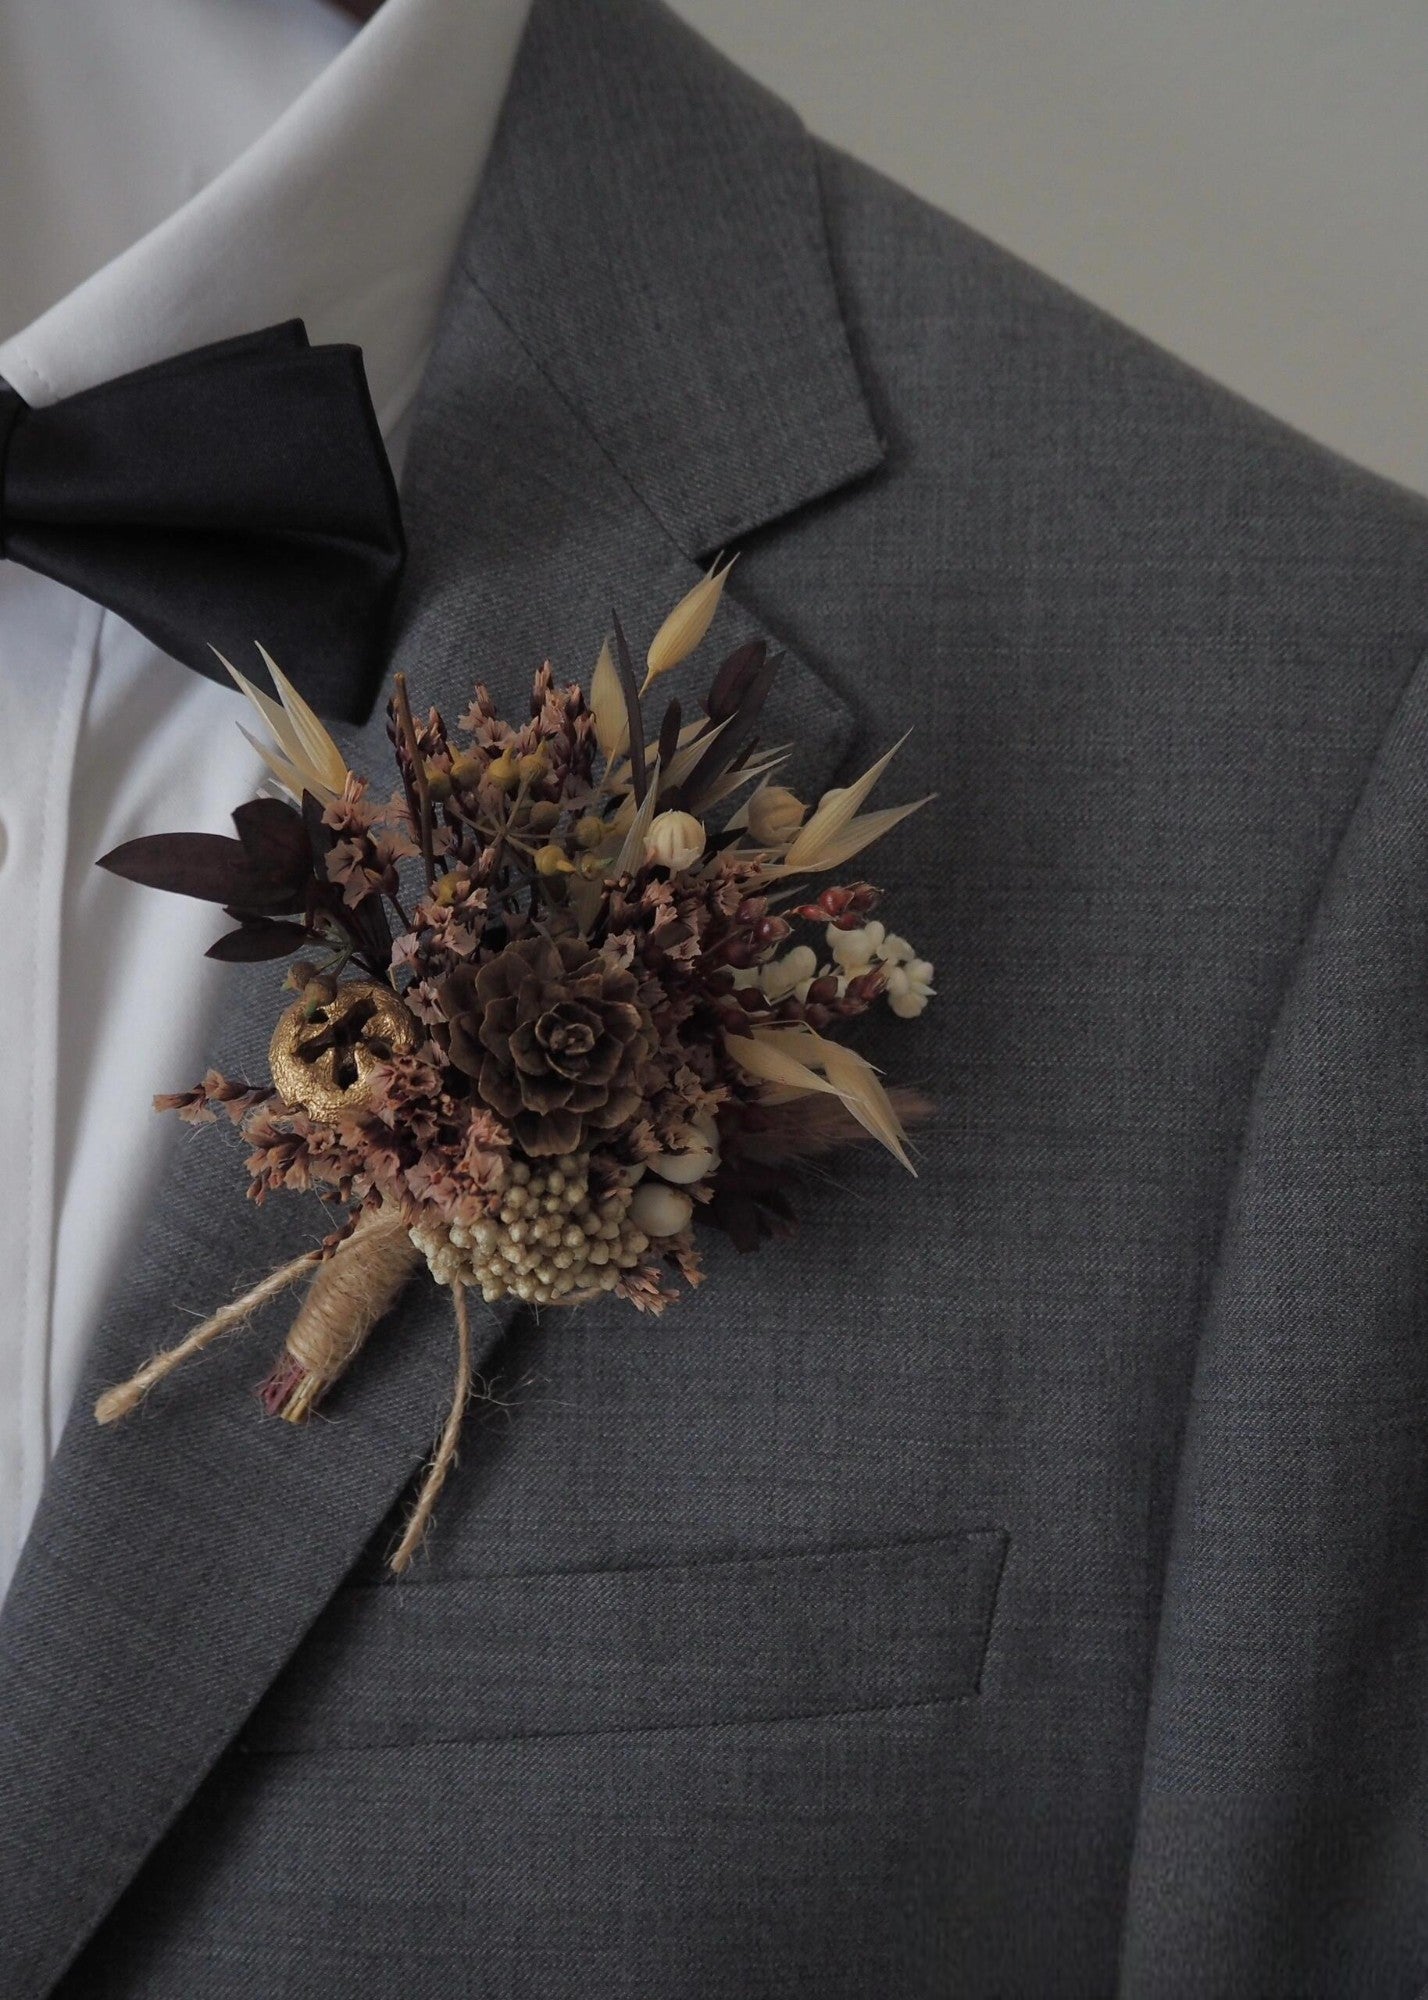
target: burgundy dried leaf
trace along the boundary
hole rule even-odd
[[[392,940],[391,926],[385,905],[380,896],[375,895],[362,899],[351,912],[351,923],[358,936],[362,948],[373,965],[385,970],[390,967]]]
[[[664,715],[658,739],[658,754],[661,771],[667,771],[678,747],[682,719],[681,704],[675,697],[669,702]]]
[[[736,648],[725,660],[717,671],[704,704],[706,713],[714,724],[731,719],[738,710],[749,681],[763,664],[766,652],[766,642],[762,639],[753,639]]]
[[[727,734],[744,742],[756,724],[785,657],[783,653],[772,653],[767,656],[755,672],[751,675],[742,695],[736,716]]]
[[[617,614],[612,610],[616,658],[626,704],[628,731],[628,753],[631,765],[633,797],[637,807],[643,803],[648,783],[639,687],[625,634]]]
[[[718,1188],[710,1201],[699,1210],[699,1219],[727,1233],[738,1252],[745,1254],[755,1253],[766,1239],[781,1240],[792,1234],[797,1220],[790,1205],[782,1194],[756,1193],[744,1187]]]
[[[745,678],[738,706],[721,735],[711,744],[690,774],[683,788],[686,809],[698,814],[705,796],[733,765],[737,765],[749,752],[752,733],[784,657],[781,653],[762,657],[763,644],[759,641],[761,657]]]
[[[311,847],[301,813],[288,802],[271,798],[260,798],[248,802],[235,810],[232,815],[242,847],[252,865],[266,874],[295,883],[305,878],[311,868]]]
[[[287,899],[288,887],[252,865],[240,841],[229,837],[202,833],[174,833],[140,837],[119,846],[99,859],[99,867],[138,884],[217,903],[265,908]]]
[[[325,824],[323,803],[305,790],[302,799],[302,816],[310,844],[314,871],[320,879],[326,879],[326,871],[322,864],[337,838],[336,832]]]
[[[241,923],[239,928],[223,935],[208,948],[205,957],[229,963],[257,962],[287,956],[313,943],[313,934],[300,925],[266,920]]]

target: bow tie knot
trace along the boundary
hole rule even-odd
[[[174,357],[38,409],[0,384],[0,555],[73,588],[119,614],[167,653],[213,678],[222,675],[211,649],[232,653],[262,642],[317,709],[333,717],[360,722],[370,710],[385,664],[387,628],[405,554],[397,494],[356,347],[309,346],[303,323],[295,321]]]

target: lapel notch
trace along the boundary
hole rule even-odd
[[[461,254],[462,266],[688,558],[701,558],[876,469],[885,456],[854,363],[834,284],[812,143],[794,112],[732,66],[654,0],[537,0]]]

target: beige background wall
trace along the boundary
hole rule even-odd
[[[1428,492],[1428,0],[674,0],[678,12],[797,107],[809,124],[1304,430],[1401,481]]]

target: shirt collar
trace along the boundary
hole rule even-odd
[[[362,347],[373,400],[384,431],[398,424],[420,378],[451,262],[494,130],[530,0],[387,0],[381,10],[267,131],[193,198],[0,347],[0,372],[30,403],[45,404],[189,348],[294,317],[303,319],[313,342],[350,341]]]

